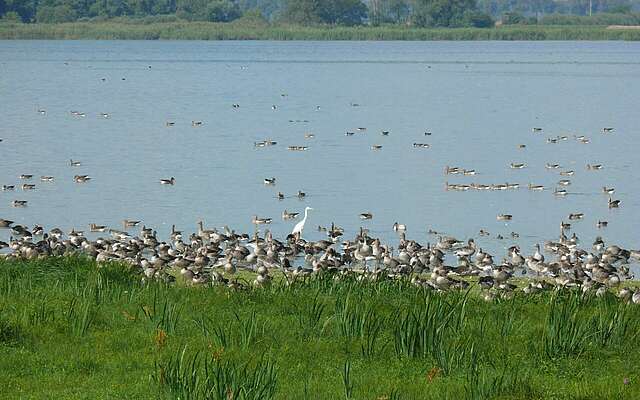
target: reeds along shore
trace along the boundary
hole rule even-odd
[[[127,22],[104,21],[106,22],[84,22],[53,24],[30,24],[0,23],[0,39],[53,39],[138,40],[631,40],[640,40],[640,29],[608,29],[604,26],[507,26],[496,28],[445,28],[437,29],[396,26],[362,27],[310,27],[283,25],[249,25],[231,23],[187,22],[148,23],[131,21]]]

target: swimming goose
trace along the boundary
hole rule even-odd
[[[381,145],[375,144],[377,145],[372,145],[371,148],[373,150],[378,150],[382,149],[382,145]]]
[[[393,230],[397,232],[398,231],[406,231],[406,225],[404,224],[400,224],[397,222],[395,222],[393,226]]]
[[[386,136],[388,136],[390,132],[385,130],[382,130],[381,133],[381,135]]]
[[[598,220],[596,227],[599,229],[604,228],[608,226],[608,221],[604,221]]]
[[[2,190],[4,191],[13,190],[15,189],[15,185],[3,185]]]
[[[203,122],[201,121],[193,121],[192,119],[192,127],[198,127],[203,125]]]
[[[497,216],[497,220],[500,221],[508,221],[512,220],[513,216],[509,214],[500,214]]]
[[[608,194],[613,194],[615,192],[615,188],[611,187],[612,188],[606,188],[608,187],[604,186],[602,188],[603,193]]]
[[[133,227],[137,226],[141,221],[139,220],[131,220],[125,219],[122,221],[124,228]]]
[[[545,168],[550,169],[556,169],[560,168],[560,166],[559,164],[551,163],[546,163]]]
[[[276,181],[276,178],[274,177],[270,177],[272,178],[264,178],[263,182],[264,182],[265,185],[275,185]]]
[[[532,132],[535,133],[543,132],[542,131],[543,129],[539,127],[534,127],[533,129],[532,127]]]
[[[38,110],[37,108],[37,112],[42,115],[45,115],[46,114],[46,110],[44,109],[39,108]]]
[[[75,161],[72,159],[70,159],[70,165],[73,166],[81,166],[81,162],[79,161]]]
[[[621,200],[613,200],[610,196],[608,202],[608,206],[611,210],[611,208],[619,208],[620,204],[621,204]]]
[[[359,215],[360,219],[365,220],[369,220],[373,218],[373,214],[368,212],[364,212],[366,213],[362,213]]]
[[[567,186],[571,185],[571,181],[567,179],[564,179],[557,182],[557,184],[561,186]]]
[[[90,176],[86,175],[76,175],[73,177],[73,181],[77,183],[82,183],[87,182],[92,179]]]
[[[315,134],[311,133],[305,133],[304,137],[307,139],[310,139],[315,138]]]
[[[345,132],[345,136],[351,136],[355,135],[355,132],[350,131],[346,131],[348,132]]]
[[[522,169],[526,167],[526,164],[524,163],[511,163],[510,166],[510,168],[515,169]]]
[[[603,166],[602,164],[587,164],[586,168],[588,169],[586,170],[600,170],[604,167]]]
[[[29,201],[23,200],[15,200],[12,202],[12,206],[15,207],[26,207],[28,202]]]
[[[540,191],[545,190],[545,187],[542,185],[537,185],[529,183],[528,188],[530,190],[536,191]]]
[[[107,228],[106,226],[102,225],[98,225],[94,223],[92,223],[89,225],[91,233],[92,232],[105,232]]]
[[[0,228],[4,228],[11,227],[11,225],[15,222],[13,221],[0,218]]]
[[[559,189],[557,187],[554,191],[554,195],[557,196],[564,196],[568,194],[567,190],[563,189]]]
[[[282,218],[285,220],[294,219],[298,217],[299,213],[295,212],[289,212],[285,209],[282,214]]]
[[[30,174],[23,174],[19,176],[19,179],[27,180],[32,178],[34,176]]]
[[[610,127],[606,127],[602,129],[602,133],[610,133],[614,131],[614,128]]]
[[[37,187],[36,186],[35,184],[23,184],[21,187],[21,188],[23,191],[28,190],[33,190]]]
[[[570,213],[568,216],[569,220],[580,220],[584,218],[584,213]]]
[[[430,144],[426,143],[418,143],[414,142],[413,145],[414,148],[429,148],[431,147]]]
[[[282,192],[278,192],[277,195],[278,200],[283,200],[285,197],[283,193]]]
[[[54,177],[52,176],[41,176],[40,180],[43,182],[52,182],[54,181]]]
[[[306,193],[299,190],[297,194],[297,197],[300,199],[304,199],[306,197]]]
[[[99,115],[103,118],[108,119],[110,118],[110,114],[106,113],[100,113]]]
[[[164,185],[174,185],[175,183],[175,179],[176,178],[172,177],[169,179],[160,179],[160,183]]]
[[[269,224],[272,222],[272,218],[258,218],[258,217],[254,215],[252,219],[252,223],[256,225],[261,224]]]
[[[565,171],[561,171],[559,174],[562,176],[570,176],[574,175],[575,171],[573,170],[569,170]]]
[[[165,126],[170,127],[174,126],[175,124],[175,122],[171,121],[166,121]]]

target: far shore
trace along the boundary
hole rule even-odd
[[[357,27],[307,26],[197,22],[173,22],[155,23],[103,21],[105,22],[82,22],[51,24],[0,23],[0,39],[9,40],[23,39],[42,40],[50,39],[63,40],[353,40],[357,41],[370,40],[380,41],[389,40],[427,41],[448,40],[460,40],[467,41],[480,40],[519,41],[526,40],[531,41],[552,40],[561,41],[584,40],[614,40],[635,41],[640,40],[640,29],[635,26],[534,26],[514,25],[489,28],[417,28],[402,26],[361,26]]]

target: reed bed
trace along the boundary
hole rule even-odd
[[[64,23],[58,24],[38,24],[0,23],[0,39],[68,39],[119,40],[361,40],[411,40],[415,41],[444,40],[626,40],[631,41],[640,40],[640,31],[632,29],[609,29],[604,25],[571,25],[505,26],[493,28],[418,28],[394,25],[350,27],[330,26],[260,25],[233,23],[188,22],[184,21],[147,23],[133,21],[126,22],[118,21]]]
[[[477,286],[465,291],[437,293],[413,286],[407,281],[340,279],[326,275],[292,281],[277,278],[269,287],[237,290],[216,286],[186,287],[180,284],[142,283],[138,274],[119,264],[99,265],[85,258],[69,257],[0,264],[0,391],[4,398],[65,398],[214,399],[374,399],[605,398],[640,399],[640,306],[622,303],[610,293],[601,298],[570,290],[526,295],[520,292],[512,298],[485,302]]]

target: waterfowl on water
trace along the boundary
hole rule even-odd
[[[272,222],[272,218],[258,218],[258,217],[254,215],[252,219],[252,223],[256,225],[261,224],[269,224]]]
[[[570,176],[574,175],[575,171],[573,170],[569,170],[565,171],[561,171],[559,174],[562,176]]]
[[[542,185],[538,185],[529,183],[528,188],[530,190],[537,191],[541,191],[545,189],[546,188]]]
[[[100,113],[99,115],[103,118],[108,119],[110,118],[110,114],[108,113]]]
[[[608,206],[611,210],[611,208],[619,208],[620,204],[621,204],[621,200],[613,200],[610,196],[608,202]]]
[[[106,231],[107,227],[103,225],[98,225],[94,223],[92,223],[89,225],[91,233],[92,232],[102,232]]]
[[[302,191],[299,190],[297,194],[297,197],[300,199],[304,199],[306,197],[306,193]]]
[[[193,121],[192,119],[192,127],[198,127],[203,125],[203,122],[201,121]]]
[[[359,218],[363,220],[369,220],[373,218],[373,214],[369,212],[366,212],[359,214]]]
[[[73,159],[70,159],[70,166],[81,166],[81,162],[76,160],[75,162]]]
[[[564,196],[568,194],[567,190],[563,189],[557,189],[557,187],[554,191],[554,195],[557,196]]]
[[[278,200],[283,200],[285,197],[283,193],[282,192],[278,192],[277,195]]]
[[[555,163],[546,163],[545,168],[550,169],[556,169],[560,168],[560,165]]]
[[[23,184],[21,187],[21,188],[23,191],[28,190],[33,190],[37,187],[36,186],[35,184]]]
[[[543,128],[538,127],[534,127],[533,129],[532,127],[532,132],[537,133],[542,132]]]
[[[19,179],[27,180],[33,178],[33,175],[31,174],[21,174],[19,177]]]
[[[381,133],[381,135],[386,136],[388,136],[390,132],[385,130],[382,130]]]
[[[175,183],[175,179],[176,178],[172,177],[169,179],[160,179],[160,183],[164,185],[174,185]]]
[[[586,170],[599,170],[603,169],[603,165],[601,164],[587,164],[586,168],[588,169]]]
[[[41,176],[40,179],[43,182],[52,182],[54,181],[54,177],[52,176]]]
[[[610,127],[606,127],[602,129],[602,132],[605,133],[610,133],[614,131],[614,128]]]
[[[265,185],[275,185],[276,181],[276,178],[274,177],[270,177],[272,178],[264,178],[263,182],[264,182]]]
[[[429,148],[431,147],[430,144],[424,143],[413,143],[413,147],[416,148]]]
[[[524,163],[511,163],[510,166],[510,168],[515,169],[522,169],[526,167],[526,164]]]
[[[608,194],[613,194],[615,192],[615,188],[612,187],[608,188],[605,186],[603,186],[602,189],[603,193]]]
[[[10,220],[0,218],[0,228],[4,228],[11,227],[11,225],[15,222]]]
[[[508,221],[512,220],[513,216],[510,214],[500,214],[497,216],[497,220],[502,221]]]
[[[169,127],[173,127],[175,124],[175,122],[171,121],[166,121],[165,126]]]
[[[604,228],[608,226],[608,221],[604,221],[598,220],[597,224],[596,222],[596,227],[599,229]]]
[[[311,133],[305,133],[304,137],[307,139],[311,139],[315,138],[315,134]]]
[[[86,175],[76,175],[73,177],[73,181],[77,183],[82,183],[87,182],[92,179],[90,176]]]
[[[295,212],[289,212],[285,209],[282,214],[282,218],[285,220],[287,220],[294,219],[298,217],[299,213]]]
[[[24,200],[15,200],[12,202],[12,206],[15,207],[26,207],[28,203],[28,201]]]
[[[139,220],[131,220],[125,219],[122,221],[124,228],[134,227],[138,225],[141,221]]]
[[[580,220],[584,218],[584,213],[570,213],[568,216],[569,219],[572,220]]]
[[[15,185],[3,185],[2,190],[5,191],[11,190],[15,190]]]
[[[557,182],[557,184],[561,186],[567,186],[571,185],[571,181],[567,179],[564,179]]]
[[[406,229],[407,229],[405,224],[400,224],[397,222],[395,222],[393,226],[393,230],[396,231],[406,231]]]
[[[372,145],[371,148],[373,150],[378,150],[382,149],[382,145]]]

